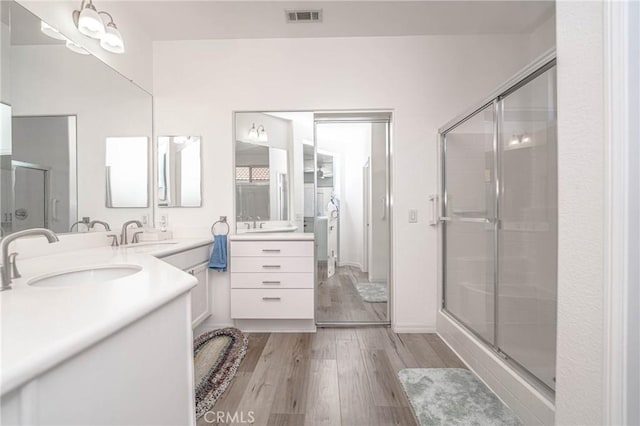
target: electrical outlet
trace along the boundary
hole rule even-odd
[[[82,223],[87,224],[89,224],[91,222],[90,217],[82,217]]]
[[[141,221],[143,225],[147,225],[148,223],[148,215],[142,215],[141,217]]]
[[[161,230],[166,230],[166,229],[168,226],[168,215],[166,214],[161,214],[159,220],[159,226]]]
[[[418,210],[416,209],[410,209],[409,212],[409,223],[417,223],[418,221]]]

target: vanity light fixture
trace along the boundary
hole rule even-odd
[[[509,141],[508,146],[514,146],[518,145],[529,144],[532,142],[532,138],[526,133],[522,134],[513,134],[510,140]]]
[[[254,141],[267,142],[268,140],[268,136],[266,131],[263,125],[259,125],[256,129],[255,123],[253,123],[252,126],[249,131],[247,137],[248,139]]]
[[[82,0],[80,10],[73,11],[73,18],[77,28],[82,34],[95,39],[100,39],[105,33],[105,25],[97,10],[93,4],[92,0],[88,0],[88,2]]]
[[[114,21],[112,15],[104,11],[98,11],[94,5],[92,0],[82,0],[80,10],[75,10],[72,15],[75,25],[81,33],[89,37],[100,40],[100,46],[108,52],[119,54],[125,51],[123,38]],[[110,19],[106,26],[101,15],[105,15]]]
[[[75,53],[83,55],[89,55],[88,51],[78,44],[68,39],[67,38],[66,45],[67,48]]]
[[[63,35],[55,28],[43,21],[41,21],[41,26],[40,24],[41,32],[49,37],[58,40],[65,41],[68,39]]]
[[[108,12],[100,11],[99,14],[103,14],[108,16],[110,21],[107,23],[104,35],[101,37],[100,42],[101,47],[106,50],[113,53],[124,53],[124,42],[122,36],[114,23],[113,18]]]

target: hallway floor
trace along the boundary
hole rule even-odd
[[[327,279],[326,264],[319,264],[318,271],[317,303],[316,314],[318,322],[356,322],[387,321],[387,303],[370,303],[363,300],[355,287],[355,283],[364,283],[368,282],[367,274],[354,267],[346,266],[336,268],[336,273],[331,277]]]
[[[244,413],[245,420],[249,411],[254,411],[255,425],[326,425],[333,426],[416,425],[414,418],[397,376],[399,369],[415,367],[464,367],[464,365],[436,334],[396,334],[384,326],[357,329],[321,328],[315,333],[282,333],[250,334],[248,351],[231,385],[211,410],[233,413]],[[207,423],[204,417],[198,420],[198,426],[224,423]]]

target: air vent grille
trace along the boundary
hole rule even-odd
[[[286,10],[285,12],[286,18],[288,23],[301,23],[322,22],[322,10]]]

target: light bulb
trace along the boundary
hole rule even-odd
[[[253,140],[257,140],[258,138],[258,132],[255,126],[255,123],[253,123],[251,128],[248,133],[248,139]]]
[[[67,41],[67,38],[63,35],[55,28],[43,21],[41,21],[41,32],[51,38],[63,41]]]
[[[260,125],[257,130],[258,140],[263,142],[267,142],[268,141],[268,137],[265,129],[263,125]]]
[[[105,26],[95,7],[90,1],[80,12],[77,25],[79,31],[83,34],[91,38],[100,39],[105,33]]]
[[[67,48],[75,53],[83,55],[89,55],[88,51],[78,44],[72,41],[67,39],[66,44]]]
[[[110,52],[119,54],[125,52],[123,39],[119,31],[113,22],[110,22],[106,27],[105,34],[101,37],[100,44],[102,48]]]

